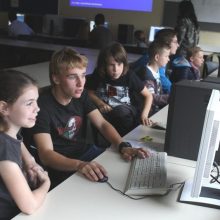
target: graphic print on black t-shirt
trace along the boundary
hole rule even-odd
[[[66,128],[57,128],[59,135],[69,140],[74,140],[76,135],[77,135],[78,131],[79,131],[82,124],[82,118],[79,116],[72,116],[67,122],[66,126],[64,127]]]
[[[117,107],[115,106],[120,105],[123,103],[130,104],[129,91],[128,87],[122,86],[114,86],[107,84],[106,85],[107,95],[108,100],[107,103],[113,107]]]

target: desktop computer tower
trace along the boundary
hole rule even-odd
[[[169,104],[168,116],[167,121],[167,126],[165,138],[165,143],[164,150],[169,154],[167,155],[193,160],[197,160],[200,145],[200,141],[202,134],[204,120],[208,103],[211,93],[212,89],[220,90],[220,84],[216,83],[212,83],[203,81],[193,81],[185,80],[177,83],[173,85],[171,92]],[[216,156],[215,158],[218,163],[220,162],[220,149],[216,152]]]
[[[119,24],[118,27],[118,41],[123,44],[132,44],[133,42],[133,37],[134,27],[133,25],[123,24]]]

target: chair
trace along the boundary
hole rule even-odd
[[[220,73],[219,74],[220,70],[219,72],[220,66],[219,68],[220,55],[216,54],[217,53],[213,53],[205,57],[204,67],[203,70],[202,78],[206,78],[208,76],[212,73],[218,70],[218,77]],[[214,56],[217,56],[217,61],[214,61]]]

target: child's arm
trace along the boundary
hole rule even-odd
[[[149,120],[149,112],[150,112],[153,99],[153,96],[152,95],[146,87],[144,87],[144,88],[141,92],[141,94],[144,98],[144,104],[143,109],[141,115],[141,121],[143,125],[151,125],[151,120]]]
[[[111,106],[110,106],[107,104],[101,99],[96,95],[94,90],[88,90],[88,93],[91,99],[102,113],[106,113],[112,110]]]
[[[68,171],[72,172],[74,171],[78,171],[92,181],[98,181],[98,179],[102,179],[103,175],[107,174],[107,173],[104,168],[104,167],[94,161],[88,162],[83,161],[78,159],[73,159],[65,156],[60,153],[55,151],[54,148],[51,136],[49,133],[36,133],[38,134],[34,134],[34,140],[38,149],[39,156],[43,164],[48,167],[61,171]],[[96,111],[100,113],[96,108],[95,111]]]
[[[114,148],[118,149],[120,153],[125,160],[130,160],[134,157],[137,156],[141,158],[144,158],[149,156],[150,154],[148,151],[141,148],[132,148],[131,145],[127,146],[121,146],[121,145],[123,142],[123,140],[116,130],[109,122],[105,120],[98,110],[96,109],[89,113],[88,116],[92,123],[100,132],[112,145]]]
[[[22,171],[16,163],[9,161],[1,161],[0,164],[0,174],[7,188],[18,207],[21,211],[27,214],[32,214],[35,210],[39,208],[43,202],[49,189],[50,185],[50,181],[48,176],[46,172],[41,169],[35,169],[39,182],[39,186],[36,190],[32,191],[31,190],[22,172]]]
[[[38,187],[38,182],[37,173],[33,170],[37,168],[44,170],[43,169],[40,165],[36,163],[35,158],[32,156],[23,143],[21,145],[21,149],[23,165],[24,165],[23,168],[26,175],[27,180],[31,188],[34,189]]]

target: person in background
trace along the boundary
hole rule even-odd
[[[141,148],[132,148],[128,142],[123,142],[121,137],[108,121],[104,119],[96,107],[90,99],[86,90],[84,90],[86,71],[88,61],[86,57],[69,48],[65,48],[54,53],[51,59],[49,72],[50,76],[51,86],[43,89],[40,94],[38,103],[40,108],[36,123],[32,130],[34,145],[37,148],[39,157],[43,165],[47,168],[53,187],[55,186],[77,171],[92,181],[97,181],[107,175],[107,172],[103,166],[92,160],[105,150],[96,145],[87,143],[85,131],[88,119],[95,128],[99,130],[102,135],[118,150],[124,159],[131,160],[134,156],[138,156],[144,159],[149,153]]]
[[[187,51],[187,53],[186,58],[182,56],[177,58],[173,60],[173,70],[171,75],[170,78],[173,83],[175,83],[179,81],[184,79],[191,80],[198,80],[201,78],[200,69],[204,62],[204,56],[203,52],[200,47],[195,47],[193,48],[189,48]]]
[[[147,47],[146,43],[146,39],[145,37],[146,33],[145,35],[144,31],[140,30],[136,30],[134,33],[135,40],[137,45],[137,47],[141,47],[145,48]]]
[[[50,181],[47,173],[36,163],[34,158],[30,154],[23,143],[21,135],[18,133],[21,127],[33,127],[39,110],[37,103],[38,93],[38,89],[35,81],[25,74],[17,71],[8,70],[6,71],[0,71],[0,211],[0,219],[10,219],[20,211],[26,214],[31,214],[37,210],[42,205],[50,186]]]
[[[164,95],[165,94],[169,94],[171,89],[171,85],[172,85],[169,79],[169,76],[171,71],[171,67],[172,61],[175,56],[177,49],[179,46],[177,39],[177,34],[175,30],[168,28],[166,28],[159,31],[155,34],[155,38],[154,41],[157,41],[163,43],[161,44],[166,44],[170,45],[170,61],[166,66],[162,67],[159,69],[160,77],[161,82]],[[142,56],[136,61],[130,65],[130,68],[134,70],[136,73],[146,66],[149,60],[149,54],[147,53]]]
[[[103,14],[100,13],[95,16],[95,26],[93,30],[89,33],[89,46],[90,44],[92,48],[93,47],[99,49],[103,48],[108,44],[113,41],[113,38],[112,33],[109,28],[108,29],[105,25],[105,18]]]
[[[105,118],[109,121],[122,136],[126,134],[136,127],[137,125],[141,123],[145,125],[150,125],[149,114],[151,108],[152,100],[152,96],[148,90],[144,85],[138,78],[134,72],[129,70],[127,59],[127,54],[123,46],[119,43],[116,42],[102,49],[98,57],[97,66],[93,74],[89,75],[86,86],[90,97],[96,105]],[[143,98],[141,105],[142,109],[134,104],[132,102],[135,97],[133,97],[134,94]]]
[[[11,23],[8,28],[8,35],[14,37],[16,37],[20,35],[34,35],[34,31],[24,22],[22,22],[18,20],[17,19],[16,11],[14,10],[12,10],[8,12],[8,16],[9,20]]]
[[[177,33],[178,42],[180,46],[179,47],[177,53],[177,54],[181,55],[186,56],[187,50],[188,48],[192,48],[198,45],[199,41],[199,35],[200,29],[197,18],[195,12],[194,7],[192,2],[184,0],[179,3],[178,12],[177,23],[175,29]]]
[[[170,51],[170,47],[168,44],[164,44],[158,41],[153,41],[150,45],[148,49],[149,59],[148,64],[139,72],[139,76],[140,78],[145,84],[148,89],[152,94],[153,96],[153,104],[151,109],[151,113],[153,114],[155,113],[163,107],[168,104],[168,100],[169,96],[168,94],[164,94],[162,88],[160,76],[159,69],[167,64],[169,60]]]

